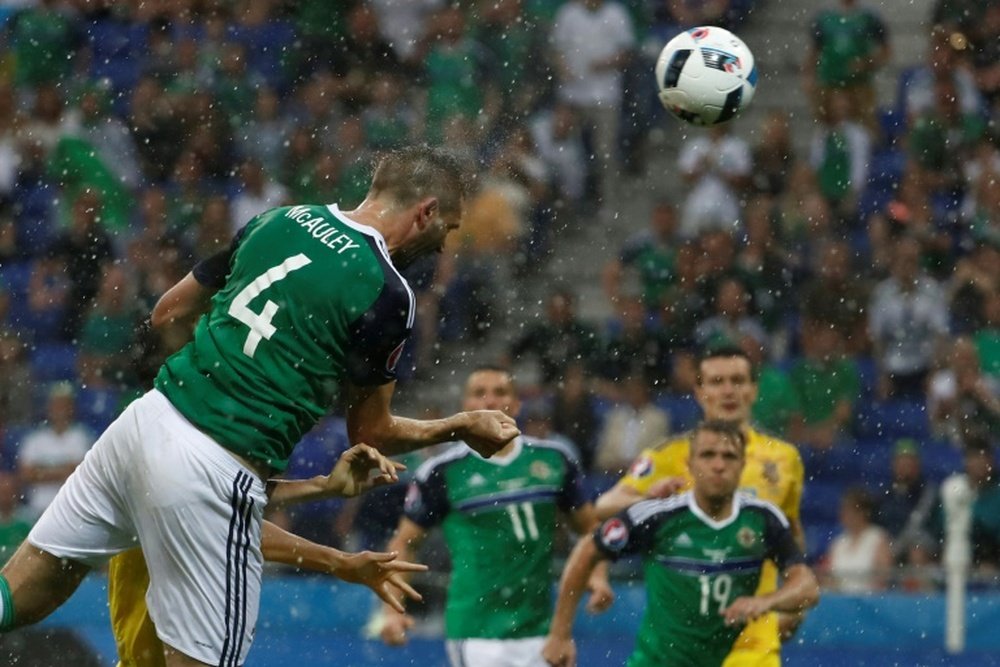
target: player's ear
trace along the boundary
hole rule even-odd
[[[426,197],[419,202],[417,206],[417,227],[422,230],[428,226],[438,216],[439,204],[437,197]]]

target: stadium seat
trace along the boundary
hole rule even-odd
[[[75,379],[76,367],[77,351],[76,347],[70,344],[54,343],[38,344],[30,353],[31,364],[36,382],[43,384],[63,380]]]
[[[122,397],[121,392],[112,388],[87,387],[80,390],[76,398],[77,419],[96,434],[103,432],[117,416],[120,408]]]
[[[4,430],[0,442],[0,470],[9,471],[14,471],[17,467],[17,455],[22,442],[27,434],[32,430],[32,427],[26,426],[12,426]]]
[[[821,521],[817,522],[813,521],[806,521],[803,527],[805,535],[807,556],[810,562],[815,562],[824,556],[835,536],[841,531],[838,522]]]
[[[701,416],[701,410],[693,396],[687,395],[664,394],[655,399],[656,405],[666,411],[670,417],[670,427],[672,432],[677,433],[689,430],[697,423]]]
[[[892,440],[902,437],[911,437],[919,439],[929,438],[929,423],[925,404],[920,401],[893,399],[882,402],[875,402],[860,406],[857,414],[856,429],[857,435],[862,438],[880,438]]]
[[[920,448],[921,464],[924,475],[930,481],[939,482],[949,475],[963,470],[963,463],[961,451],[950,442],[938,440],[929,440],[921,443]]]
[[[804,522],[814,523],[822,521],[834,523],[838,521],[840,503],[840,499],[845,487],[843,483],[811,479],[806,482],[802,499],[801,511]]]

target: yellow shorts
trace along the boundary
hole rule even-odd
[[[780,667],[781,664],[780,653],[772,651],[757,651],[741,649],[734,649],[727,657],[723,664],[723,667]]]
[[[108,574],[111,623],[120,659],[119,667],[165,667],[164,648],[156,633],[156,629],[148,615],[145,596],[149,583],[149,577],[142,551],[136,548],[117,555],[110,560]]]

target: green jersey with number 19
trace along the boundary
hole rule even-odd
[[[452,568],[445,614],[446,635],[450,639],[519,639],[546,635],[552,610],[552,550],[557,528],[557,510],[571,512],[585,504],[579,467],[572,452],[563,444],[521,437],[515,443],[514,452],[502,459],[483,459],[462,443],[427,461],[418,471],[407,496],[405,516],[425,529],[441,523],[451,556]]]
[[[595,545],[605,556],[614,559],[626,554],[643,554],[647,604],[635,646],[627,667],[649,667],[667,665],[684,665],[690,667],[720,667],[743,627],[728,627],[720,613],[737,597],[755,595],[764,559],[773,560],[781,570],[805,560],[793,537],[787,520],[776,506],[742,493],[735,494],[732,515],[717,522],[701,510],[690,491],[668,499],[640,501],[621,514],[606,521],[595,532]]]
[[[414,297],[408,285],[391,264],[384,239],[376,230],[349,220],[335,205],[286,207],[270,210],[251,220],[233,242],[225,281],[212,300],[210,310],[197,324],[192,341],[165,362],[154,384],[190,422],[224,447],[244,457],[283,471],[296,442],[329,410],[340,383],[345,379],[361,386],[390,383],[414,318]]]

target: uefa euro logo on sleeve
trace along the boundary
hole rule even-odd
[[[625,547],[628,541],[629,531],[625,523],[620,518],[611,518],[604,523],[601,529],[601,540],[606,548],[612,551],[618,551]]]

